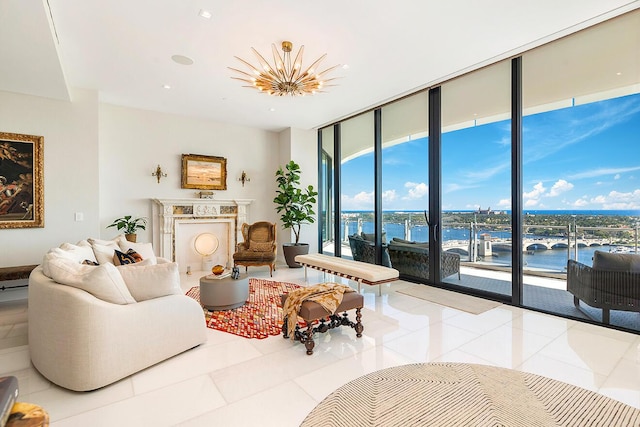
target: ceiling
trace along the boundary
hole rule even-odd
[[[468,1],[460,0],[326,0],[322,2],[283,0],[246,0],[240,1],[186,0],[0,0],[0,90],[72,101],[73,88],[97,90],[100,102],[189,116],[275,131],[287,128],[313,129],[367,109],[626,12],[640,7],[640,0],[535,0],[515,2],[511,0]],[[242,68],[235,55],[257,65],[250,48],[254,47],[271,62],[271,43],[278,45],[284,40],[293,41],[295,53],[301,44],[305,45],[303,65],[308,65],[323,54],[328,54],[320,69],[338,64],[343,65],[331,74],[339,78],[336,86],[314,96],[298,97],[272,97],[241,85],[227,67]],[[184,55],[194,60],[193,65],[179,65],[170,58],[174,55]],[[211,11],[211,20],[199,17],[200,10]]]

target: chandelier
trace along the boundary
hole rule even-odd
[[[290,41],[282,41],[282,56],[273,43],[272,48],[274,65],[269,64],[254,48],[250,48],[258,59],[260,66],[256,67],[236,56],[234,57],[250,68],[250,72],[246,72],[230,67],[228,68],[243,76],[231,78],[247,83],[252,87],[270,95],[279,96],[300,96],[322,92],[323,87],[334,86],[325,84],[335,79],[325,79],[324,76],[339,65],[334,66],[318,73],[317,68],[326,55],[325,53],[302,72],[302,61],[304,46],[301,46],[293,61],[291,59],[291,53],[293,45]]]

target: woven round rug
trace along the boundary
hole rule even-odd
[[[249,283],[249,296],[245,305],[231,310],[210,311],[203,307],[207,327],[245,337],[262,339],[282,333],[283,314],[280,305],[280,295],[294,290],[301,287],[297,284],[250,278]],[[199,285],[189,290],[186,295],[200,302]]]
[[[597,393],[545,377],[508,369],[482,365],[450,363],[426,363],[405,365],[385,369],[365,375],[342,386],[328,396],[306,417],[301,426],[403,426],[472,426],[476,427],[489,426],[524,427],[547,426],[573,426],[577,427],[596,426],[640,426],[640,410]]]

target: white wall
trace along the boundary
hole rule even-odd
[[[0,267],[41,263],[44,252],[64,241],[74,242],[99,233],[99,219],[98,142],[98,97],[96,91],[72,90],[73,103],[4,92],[0,92],[0,131],[44,136],[44,228],[0,229]],[[74,212],[83,212],[85,221],[74,222]]]
[[[215,199],[255,199],[250,208],[249,222],[264,220],[280,223],[272,201],[275,195],[275,170],[292,158],[303,167],[302,180],[305,185],[312,184],[317,188],[315,131],[286,130],[279,134],[272,132],[211,121],[98,103],[98,93],[88,90],[72,90],[73,102],[66,102],[0,91],[0,131],[44,136],[44,173],[45,227],[30,229],[0,229],[0,267],[40,263],[47,250],[64,242],[75,242],[88,237],[110,238],[118,233],[114,228],[106,228],[115,218],[130,214],[151,218],[151,198],[194,198],[198,190],[180,189],[182,153],[222,156],[227,158],[227,191],[215,191]],[[302,239],[311,244],[311,251],[317,250],[317,225],[303,227]],[[158,183],[151,174],[159,163],[168,175]],[[138,236],[139,241],[151,241],[151,226]],[[251,180],[242,187],[238,179],[243,169]],[[74,215],[77,211],[83,213],[84,220],[76,223]],[[290,239],[280,228],[279,236],[287,243]]]
[[[101,235],[106,238],[117,234],[115,228],[105,229],[114,219],[128,214],[151,218],[151,198],[195,198],[200,190],[181,189],[181,154],[199,154],[225,157],[227,161],[227,191],[214,191],[214,199],[255,199],[249,208],[249,221],[267,220],[273,222],[277,220],[272,201],[275,190],[273,175],[277,167],[278,135],[273,132],[174,115],[110,105],[100,104],[100,175]],[[168,176],[157,183],[157,179],[151,176],[159,163]],[[145,232],[139,232],[138,241],[152,241],[150,226]],[[242,186],[238,179],[244,169],[251,181]]]
[[[279,165],[283,166],[291,160],[293,160],[301,166],[301,186],[304,188],[309,185],[313,185],[315,190],[318,191],[317,168],[317,130],[304,130],[289,128],[279,133]],[[301,227],[300,238],[300,242],[308,243],[310,253],[317,252],[318,230],[319,224],[317,220],[318,208],[317,202],[313,210],[316,212],[316,222],[313,224],[306,224]],[[283,230],[278,215],[278,222],[280,226],[278,237],[279,244],[292,242],[295,241],[295,234],[290,230]],[[278,257],[282,257],[281,250]]]

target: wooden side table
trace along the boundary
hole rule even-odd
[[[16,402],[13,406],[6,425],[5,427],[49,427],[49,415],[43,408],[37,405],[29,403]]]

